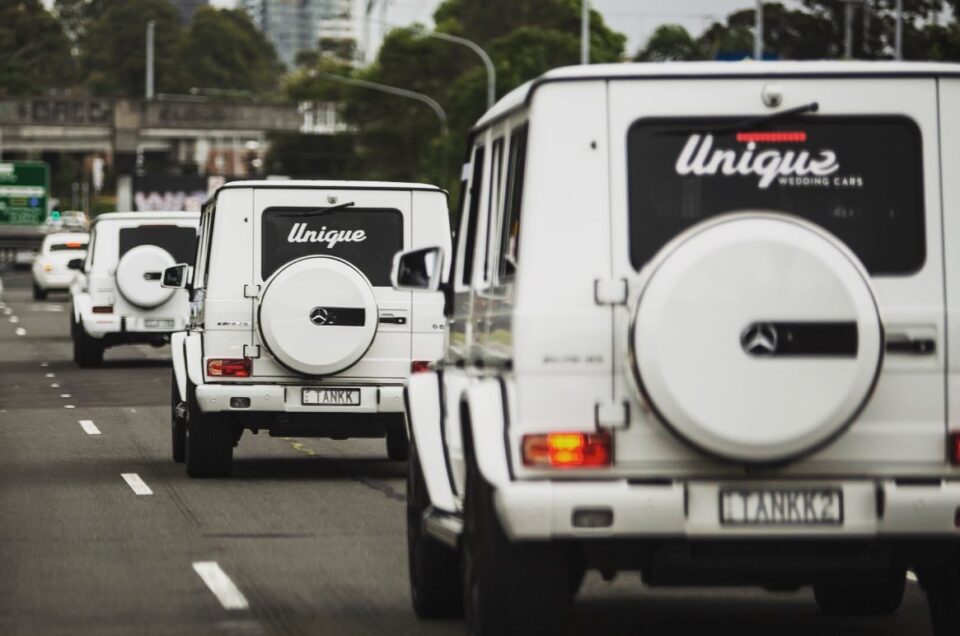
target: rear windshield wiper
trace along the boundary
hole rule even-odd
[[[298,210],[299,213],[316,214],[320,214],[342,209],[352,207],[356,204],[352,201],[329,207],[321,208],[317,208],[309,210]]]
[[[710,127],[663,131],[667,134],[688,134],[692,133],[715,134],[722,134],[740,131],[750,128],[755,128],[773,123],[799,115],[819,112],[819,102],[812,102],[807,104],[759,117],[749,119],[731,124]]]

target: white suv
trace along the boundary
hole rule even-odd
[[[410,378],[407,413],[412,433],[408,510],[411,579],[415,610],[424,617],[465,613],[476,635],[541,632],[560,619],[588,567],[611,577],[619,570],[639,571],[647,585],[757,585],[782,590],[811,585],[824,612],[885,615],[898,609],[909,568],[927,592],[937,636],[960,632],[960,179],[960,66],[883,63],[748,63],[591,66],[556,70],[508,95],[473,130],[452,275],[440,288],[448,293],[449,345],[442,366]],[[421,276],[406,275],[425,268],[423,252],[398,258],[398,287],[435,289]]]
[[[124,212],[101,214],[93,223],[86,258],[70,260],[69,266],[80,271],[71,284],[71,332],[75,362],[82,367],[99,366],[103,361],[104,350],[114,345],[144,343],[160,346],[168,342],[171,333],[185,328],[189,312],[188,295],[184,292],[161,287],[162,272],[169,266],[182,262],[192,262],[197,246],[198,213],[180,212]]]
[[[70,261],[85,258],[89,235],[84,233],[59,233],[47,235],[44,239],[39,253],[32,264],[33,286],[33,300],[42,300],[46,298],[48,293],[52,291],[67,291],[77,273],[68,267]]]
[[[196,268],[180,265],[165,272],[164,285],[189,288],[194,308],[188,330],[173,336],[172,447],[174,461],[184,461],[190,477],[226,476],[231,470],[233,449],[243,430],[267,431],[274,436],[311,436],[335,438],[386,437],[388,455],[394,459],[406,459],[407,437],[401,391],[412,369],[424,368],[442,356],[444,339],[443,296],[393,290],[390,278],[393,257],[403,249],[438,246],[448,251],[451,239],[446,193],[432,186],[397,183],[300,181],[233,182],[223,187],[203,209]]]

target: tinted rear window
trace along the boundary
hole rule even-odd
[[[160,225],[145,225],[136,227],[120,228],[119,233],[120,258],[132,249],[141,245],[154,245],[160,247],[169,252],[177,263],[194,264],[197,246],[197,230],[189,227],[166,226]]]
[[[636,122],[628,132],[628,150],[631,262],[638,270],[671,239],[690,226],[719,214],[747,210],[778,211],[800,216],[825,228],[847,244],[872,274],[908,274],[921,268],[925,259],[922,143],[919,128],[908,118],[807,117],[796,123],[780,123],[759,128],[735,126],[744,119],[647,119]]]
[[[394,254],[403,249],[403,216],[397,209],[365,208],[349,208],[327,211],[318,211],[312,208],[272,208],[264,211],[261,223],[262,261],[262,279],[265,280],[285,264],[305,256],[322,255],[338,257],[352,264],[365,274],[373,286],[391,286],[390,276]]]

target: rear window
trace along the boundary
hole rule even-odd
[[[261,223],[262,259],[261,270],[264,281],[285,264],[302,257],[318,255],[338,257],[350,263],[363,272],[374,286],[389,286],[393,256],[403,249],[403,218],[401,212],[395,209],[351,207],[326,211],[309,208],[271,208],[264,211]]]
[[[196,228],[186,227],[155,225],[144,225],[135,227],[121,228],[119,234],[120,258],[132,249],[142,245],[154,245],[162,248],[172,255],[176,263],[194,264],[197,246],[197,232]]]
[[[629,218],[631,262],[639,270],[660,248],[685,229],[713,216],[736,211],[777,211],[799,216],[828,230],[849,246],[872,275],[908,274],[921,269],[925,259],[922,143],[919,129],[913,121],[902,117],[807,117],[796,123],[767,124],[757,129],[736,125],[745,119],[644,119],[633,124],[628,133]]]
[[[70,251],[81,251],[87,249],[87,242],[67,242],[69,243],[56,244],[52,244],[48,247],[50,252]]]

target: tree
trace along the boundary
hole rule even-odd
[[[75,77],[69,42],[62,28],[53,16],[45,10],[39,0],[7,0],[0,4],[0,96],[20,96],[41,94],[50,88],[69,88]]]
[[[146,28],[148,21],[155,20],[155,72],[157,92],[182,92],[186,82],[185,73],[178,52],[182,31],[179,13],[167,0],[112,0],[106,10],[89,25],[80,42],[82,66],[85,84],[94,94],[102,96],[135,97],[143,95],[145,82],[145,58]]]
[[[180,51],[180,65],[185,71],[186,79],[191,86],[265,94],[275,89],[283,70],[272,45],[254,25],[247,14],[243,10],[217,9],[204,5],[197,10],[189,27],[184,35]]]
[[[691,61],[703,59],[703,54],[697,42],[682,25],[666,24],[657,28],[647,42],[645,46],[637,55],[635,60],[642,62],[687,61]]]

